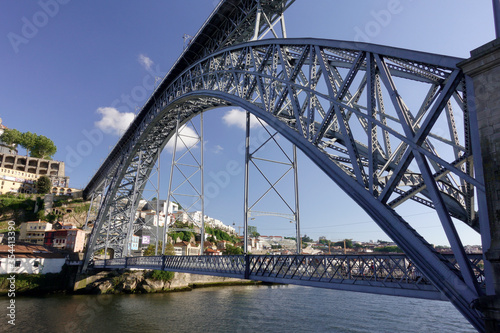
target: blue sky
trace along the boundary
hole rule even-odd
[[[65,162],[72,187],[83,188],[118,139],[120,133],[152,92],[156,77],[163,77],[183,50],[183,34],[194,35],[218,2],[209,0],[159,1],[110,1],[42,0],[38,1],[3,1],[0,8],[0,116],[7,127],[44,135],[52,139],[59,148],[54,158]],[[315,37],[344,40],[356,40],[466,58],[471,50],[494,39],[493,15],[490,1],[430,1],[393,0],[367,1],[297,0],[285,14],[288,37]],[[331,239],[353,238],[359,240],[388,239],[367,216],[307,159],[299,158],[302,232],[314,238],[324,235]],[[214,176],[233,162],[242,169],[244,161],[237,145],[243,142],[244,131],[236,125],[239,119],[234,112],[228,116],[229,108],[209,111],[205,116],[206,178],[211,182],[210,171]],[[241,224],[243,209],[243,172],[239,172],[210,199],[206,213],[229,224]],[[429,212],[412,205],[402,213],[432,244],[447,244],[446,239]],[[285,219],[258,218],[254,222],[262,234],[293,235],[293,226]],[[467,228],[458,227],[465,244],[479,244],[479,237]],[[165,151],[161,165],[169,166],[171,155]],[[168,179],[168,167],[161,179]],[[390,10],[391,16],[380,16]]]

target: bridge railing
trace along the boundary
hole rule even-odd
[[[291,279],[304,279],[331,282],[335,282],[340,280],[371,281],[406,283],[425,285],[431,284],[405,255],[378,255],[292,255],[282,256],[266,255],[250,256],[250,265],[249,269],[250,275],[259,276],[270,276]],[[482,269],[482,255],[468,255],[478,282],[484,282],[484,273]],[[444,255],[448,260],[458,268],[454,255]]]
[[[475,277],[478,282],[481,289],[485,290],[486,287],[484,271],[484,267],[483,256],[480,254],[468,254],[467,256],[471,264],[472,269]],[[459,270],[459,266],[456,259],[455,259],[454,255],[450,254],[445,254],[444,257],[454,265]]]
[[[229,276],[244,278],[246,265],[245,264],[245,256],[241,255],[228,255],[226,256],[165,256],[165,265],[164,263],[165,270],[198,272],[201,274],[205,273],[207,274]]]
[[[327,287],[332,288],[332,284],[378,288],[391,288],[433,292],[437,291],[432,284],[404,254],[384,254],[367,255],[254,255],[200,256],[159,256],[135,257],[101,260],[94,260],[94,267],[111,269],[124,268],[154,269],[242,278],[264,281],[286,283],[294,283]],[[469,255],[477,281],[484,287],[484,274],[482,268],[482,255]],[[444,255],[448,260],[458,268],[454,255]],[[341,289],[348,289],[351,287],[334,287]]]
[[[163,265],[164,259],[162,256],[145,256],[143,257],[128,257],[126,262],[127,268],[144,268],[155,269],[159,270],[163,269]]]
[[[250,260],[250,276],[271,277],[285,279],[306,280],[331,283],[341,283],[348,280],[351,282],[370,281],[404,283],[418,284],[423,285],[429,285],[430,283],[411,263],[406,256],[402,255],[337,255],[333,256],[325,255],[313,256],[305,255],[297,255],[281,256],[264,255],[260,256],[252,256]]]

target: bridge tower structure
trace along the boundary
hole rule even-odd
[[[483,248],[486,259],[485,264],[491,266],[491,283],[493,291],[479,299],[478,304],[485,316],[486,328],[488,332],[500,332],[500,168],[500,47],[500,1],[493,0],[493,10],[495,22],[496,39],[472,51],[470,58],[459,64],[474,83],[470,88],[473,92],[469,93],[474,96],[474,103],[477,115],[477,126],[479,134],[480,148],[483,161],[483,169],[479,171],[484,173],[486,197],[485,203],[489,218],[489,230],[485,229],[480,231],[483,238]]]
[[[266,40],[259,38],[269,32],[274,33],[274,26],[283,19],[283,13],[294,0],[223,0],[217,7],[163,80],[85,189],[84,195],[101,194],[100,206],[86,252],[84,269],[92,262],[94,253],[103,248],[113,248],[116,257],[124,256],[133,213],[144,184],[165,145],[176,134],[176,129],[203,112],[222,106],[239,106],[261,119],[304,153],[371,217],[386,234],[391,237],[434,286],[480,331],[485,331],[484,313],[476,306],[480,298],[494,294],[493,274],[488,257],[484,258],[484,279],[479,280],[467,257],[455,224],[464,223],[473,232],[481,233],[483,244],[491,243],[480,142],[471,80],[458,65],[463,59],[364,43],[308,38],[304,39],[276,38]],[[441,227],[453,250],[454,260],[450,261],[434,249],[401,214],[408,202],[415,202],[434,211],[436,224]]]

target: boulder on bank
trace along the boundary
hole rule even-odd
[[[239,279],[183,273],[176,273],[164,271],[155,271],[149,270],[133,271],[122,270],[113,272],[103,271],[87,276],[80,276],[75,284],[75,292],[94,294],[140,293],[151,293],[184,290],[190,290],[194,287],[222,285],[223,284],[235,284],[248,283],[249,281]]]
[[[164,281],[151,279],[147,278],[149,279],[144,279],[144,281],[138,286],[137,290],[140,292],[148,293],[152,293],[160,291],[163,291],[169,287]]]

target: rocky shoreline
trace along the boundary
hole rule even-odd
[[[79,276],[75,282],[74,293],[93,294],[109,294],[132,293],[151,293],[181,291],[188,291],[194,288],[218,286],[256,284],[258,282],[239,279],[183,273],[171,273],[172,279],[154,277],[153,271],[103,271],[87,276]]]
[[[195,288],[236,285],[251,285],[260,284],[260,282],[231,278],[184,273],[180,273],[146,270],[119,270],[115,271],[98,271],[86,274],[66,274],[64,278],[58,277],[49,277],[42,275],[31,275],[23,274],[18,277],[19,287],[16,291],[16,295],[41,295],[58,293],[75,294],[127,294],[160,293],[168,292],[189,291]],[[0,282],[0,296],[7,295],[8,289]],[[28,279],[31,283],[25,283]]]

